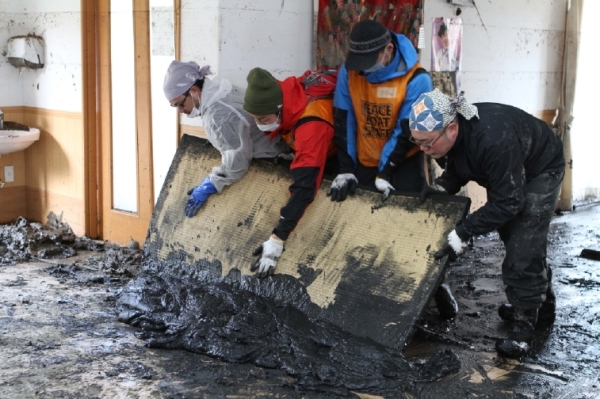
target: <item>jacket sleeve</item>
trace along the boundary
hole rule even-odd
[[[308,119],[304,122],[300,119],[295,132],[295,143],[296,153],[291,166],[292,185],[289,187],[290,197],[285,206],[281,208],[279,221],[273,233],[281,239],[285,241],[296,226],[303,215],[305,210],[313,201],[322,181],[329,145],[334,135],[333,127],[328,123],[319,119]]]
[[[471,236],[485,234],[497,229],[512,219],[522,210],[525,200],[524,188],[526,183],[525,170],[521,152],[518,144],[518,140],[510,130],[505,127],[505,131],[497,133],[491,133],[483,136],[504,138],[489,145],[482,145],[482,149],[477,149],[477,160],[486,174],[487,182],[487,200],[486,204],[471,214],[456,227],[456,232],[464,241]]]
[[[379,175],[385,178],[385,176],[390,177],[397,165],[405,159],[407,153],[414,145],[407,140],[410,136],[410,131],[408,127],[408,119],[410,115],[411,107],[421,94],[431,91],[433,87],[432,80],[428,73],[420,73],[411,79],[407,87],[406,95],[399,112],[392,135],[385,144],[380,157],[379,168]]]
[[[400,127],[400,133],[397,138],[395,145],[388,157],[386,162],[380,162],[380,171],[378,172],[378,176],[390,182],[391,177],[395,170],[398,164],[405,160],[410,151],[419,146],[409,141],[410,133],[408,122],[408,119],[398,120]]]
[[[357,125],[354,110],[349,91],[348,82],[348,75],[344,65],[339,70],[334,97],[334,126],[335,136],[334,141],[337,149],[338,159],[340,167],[340,173],[355,173],[355,169],[357,165],[356,138]]]
[[[210,142],[221,154],[222,163],[213,169],[209,175],[211,182],[216,188],[219,193],[227,186],[239,181],[245,174],[249,168],[252,159],[253,147],[253,143],[250,134],[250,123],[234,108],[229,106],[219,101],[215,106],[209,108],[202,116],[207,137]]]

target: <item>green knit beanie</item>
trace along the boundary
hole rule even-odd
[[[247,77],[248,86],[245,93],[243,108],[248,112],[255,115],[262,115],[275,114],[279,113],[282,107],[283,97],[282,91],[278,82],[268,71],[258,67],[251,70]]]

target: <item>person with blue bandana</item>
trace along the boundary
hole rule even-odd
[[[334,119],[335,139],[340,167],[340,172],[335,178],[328,193],[333,201],[342,201],[361,184],[376,187],[386,200],[392,190],[407,192],[419,192],[425,184],[423,153],[409,139],[408,119],[412,103],[422,94],[432,90],[432,80],[428,73],[419,65],[417,52],[408,38],[401,34],[396,34],[377,21],[365,20],[356,24],[350,33],[348,54],[339,71],[334,100]]]
[[[445,245],[433,255],[436,259],[448,256],[454,261],[466,249],[470,238],[497,230],[507,250],[502,265],[502,276],[508,303],[499,306],[499,317],[508,322],[508,337],[496,340],[496,350],[506,357],[521,357],[528,353],[538,321],[553,322],[555,316],[556,300],[552,287],[552,271],[546,260],[548,231],[557,203],[565,168],[562,140],[547,123],[520,109],[506,104],[490,103],[468,104],[462,92],[457,98],[450,98],[437,89],[421,96],[413,105],[409,119],[410,139],[445,170],[431,186],[425,186],[421,195],[421,202],[431,195],[454,195],[471,180],[486,188],[487,202],[456,225],[448,235]]]

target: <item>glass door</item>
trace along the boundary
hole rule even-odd
[[[142,244],[146,236],[155,201],[171,161],[177,141],[177,124],[176,115],[162,95],[162,78],[166,69],[165,62],[174,58],[174,13],[173,0],[100,0],[97,8],[98,28],[98,57],[99,63],[98,86],[99,121],[101,162],[100,191],[101,208],[99,218],[102,239],[125,244],[133,239]]]

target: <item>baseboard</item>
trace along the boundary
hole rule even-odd
[[[5,187],[0,189],[0,203],[2,204],[0,207],[0,223],[5,224],[14,222],[19,216],[26,217],[27,206],[26,195],[27,195],[25,186],[14,186],[12,187]]]

